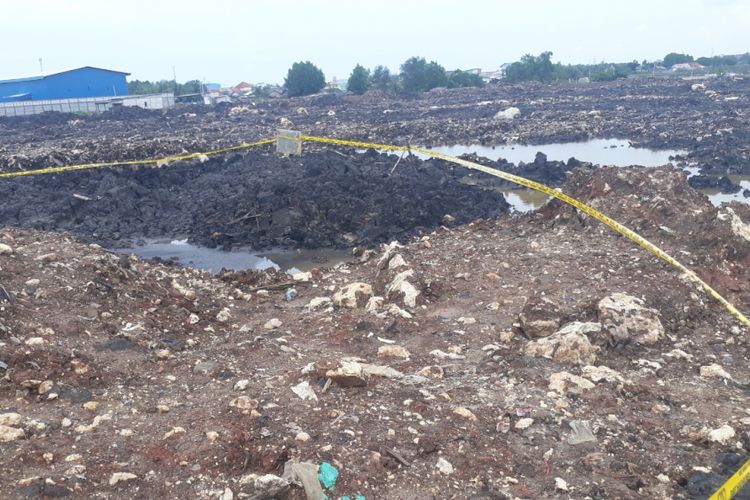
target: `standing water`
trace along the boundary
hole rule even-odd
[[[159,258],[172,261],[183,266],[207,270],[215,273],[224,268],[234,270],[245,270],[249,269],[260,270],[270,269],[281,270],[291,274],[321,266],[330,267],[345,261],[351,256],[351,251],[334,249],[294,250],[271,250],[267,252],[259,252],[248,249],[239,249],[231,251],[201,247],[190,244],[185,240],[149,240],[145,244],[127,248],[115,249],[121,253],[132,253],[143,259]]]
[[[632,147],[628,141],[616,139],[595,139],[583,142],[554,143],[539,145],[504,145],[496,146],[474,145],[463,145],[441,146],[429,148],[433,151],[454,156],[473,154],[493,160],[504,159],[517,165],[521,162],[532,163],[538,151],[544,153],[549,161],[561,161],[566,162],[571,158],[599,165],[624,167],[634,165],[649,167],[654,167],[670,164],[670,157],[685,153],[679,150],[656,150]],[[508,187],[499,189],[513,209],[518,212],[525,212],[537,209],[544,205],[550,198],[542,193],[530,189]],[[428,155],[417,155],[425,160]]]
[[[532,163],[537,152],[543,152],[550,161],[566,161],[572,157],[582,161],[605,166],[629,166],[634,165],[650,167],[660,166],[670,163],[669,157],[684,153],[678,150],[656,150],[632,147],[628,141],[616,139],[595,139],[583,142],[555,143],[539,145],[504,145],[496,146],[474,145],[464,145],[442,146],[430,148],[434,151],[454,156],[475,153],[479,156],[495,160],[502,158],[512,163],[517,164],[521,162]]]

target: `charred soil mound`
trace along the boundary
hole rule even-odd
[[[500,193],[478,189],[459,183],[455,174],[433,163],[407,158],[390,174],[398,157],[371,152],[342,154],[330,151],[310,152],[299,158],[282,158],[266,152],[255,151],[245,155],[235,154],[190,166],[89,171],[9,180],[0,183],[0,224],[39,229],[68,231],[106,245],[116,245],[140,237],[187,237],[194,243],[207,246],[298,247],[309,248],[354,245],[369,245],[395,238],[403,238],[439,227],[447,213],[456,224],[507,213],[510,207]]]

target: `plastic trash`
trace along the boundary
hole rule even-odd
[[[327,462],[322,462],[319,468],[318,478],[322,484],[326,489],[330,489],[334,487],[338,477],[339,476],[339,472],[334,466]]]
[[[292,288],[286,290],[286,300],[288,301],[292,301],[297,294],[297,293],[296,289]]]

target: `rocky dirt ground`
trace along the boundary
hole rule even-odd
[[[750,81],[723,78],[697,83],[675,79],[636,79],[604,83],[547,85],[529,84],[488,86],[482,89],[439,89],[416,96],[403,95],[394,97],[371,92],[363,96],[323,95],[290,99],[246,102],[242,104],[172,109],[164,113],[132,108],[90,117],[60,114],[41,115],[20,119],[0,118],[0,156],[4,170],[39,168],[55,164],[136,159],[200,151],[273,136],[277,127],[296,128],[308,133],[349,139],[429,146],[460,143],[503,144],[519,143],[534,144],[585,140],[592,138],[624,138],[639,146],[687,150],[685,161],[710,173],[750,173],[748,110]],[[509,120],[503,113],[513,106],[520,114]]]
[[[0,491],[3,497],[289,499],[538,498],[705,498],[750,456],[750,378],[748,331],[721,306],[664,263],[574,209],[554,201],[528,214],[508,214],[497,181],[475,176],[467,187],[465,169],[407,157],[390,176],[397,157],[339,148],[307,147],[304,157],[285,159],[263,150],[159,169],[116,169],[0,182]],[[56,114],[0,121],[0,170],[7,171],[93,161],[136,159],[204,150],[272,136],[279,125],[320,135],[403,144],[528,143],[622,137],[638,145],[686,150],[676,162],[707,174],[700,182],[721,184],[723,174],[750,172],[749,82],[717,79],[702,83],[647,79],[580,86],[500,85],[478,90],[437,90],[421,96],[336,95],[154,112],[127,110],[89,117]],[[687,265],[745,313],[750,312],[750,207],[738,204],[715,208],[676,168],[597,168],[577,162],[548,162],[541,158],[531,165],[490,164],[558,186],[638,232]],[[112,253],[99,246],[146,236],[187,235],[202,245],[311,246],[357,244],[348,263],[296,275],[255,271],[209,273]]]
[[[704,498],[750,455],[748,333],[729,313],[656,258],[566,206],[551,202],[541,211],[447,228],[374,249],[358,248],[349,263],[296,276],[251,272],[212,274],[135,260],[62,235],[7,228],[0,231],[0,434],[1,490],[7,498],[66,496],[93,498],[391,498]],[[717,209],[686,184],[684,173],[669,169],[609,169],[575,174],[564,189],[631,226],[696,270],[740,309],[749,311],[750,212],[742,205]]]

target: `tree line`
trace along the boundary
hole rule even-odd
[[[593,81],[604,81],[627,77],[638,72],[646,72],[651,71],[660,66],[667,69],[673,68],[677,64],[695,62],[707,67],[720,70],[739,64],[750,64],[750,53],[743,54],[738,56],[728,55],[724,56],[702,57],[694,59],[692,55],[672,52],[668,54],[660,61],[636,61],[620,63],[609,63],[566,65],[551,62],[552,51],[546,51],[537,56],[529,54],[523,56],[520,61],[512,63],[507,69],[505,77],[506,81],[513,83],[525,81],[538,81],[546,83],[561,81],[570,81],[585,77]]]
[[[356,94],[363,94],[370,89],[374,89],[387,92],[423,92],[439,87],[455,88],[460,87],[481,87],[484,83],[479,75],[458,70],[454,71],[448,71],[441,65],[434,61],[428,61],[422,57],[410,57],[400,67],[400,73],[394,75],[387,67],[379,65],[370,70],[357,63],[347,81],[347,89]],[[288,72],[284,82],[284,89],[290,97],[313,94],[325,88],[325,78],[322,70],[309,61],[294,63]]]
[[[182,83],[178,83],[173,80],[162,80],[153,82],[151,81],[134,80],[128,82],[128,91],[130,95],[137,95],[163,93],[173,93],[177,95],[192,94],[201,93],[203,85],[199,80],[192,80]]]
[[[553,63],[551,50],[537,55],[527,54],[507,67],[504,77],[507,82],[537,81],[547,83],[562,81],[574,81],[584,77],[594,81],[606,81],[627,77],[638,72],[649,72],[658,67],[671,68],[676,64],[695,62],[721,72],[738,64],[750,65],[750,54],[699,57],[694,59],[692,55],[673,52],[668,54],[660,61],[635,61],[621,63],[569,64]],[[485,83],[478,74],[458,70],[448,71],[436,61],[428,61],[423,57],[414,56],[401,63],[399,73],[392,73],[388,67],[379,65],[370,70],[357,63],[347,81],[347,89],[356,94],[362,94],[372,89],[390,93],[407,92],[411,93],[428,91],[435,88],[481,87]],[[314,94],[326,87],[326,81],[323,71],[310,61],[294,62],[288,71],[283,86],[285,93],[290,97]],[[135,80],[127,83],[130,95],[171,92],[177,95],[200,93],[203,86],[199,80],[191,80],[183,83],[167,80],[153,82]],[[268,93],[268,89],[258,89],[255,94],[260,98]]]

